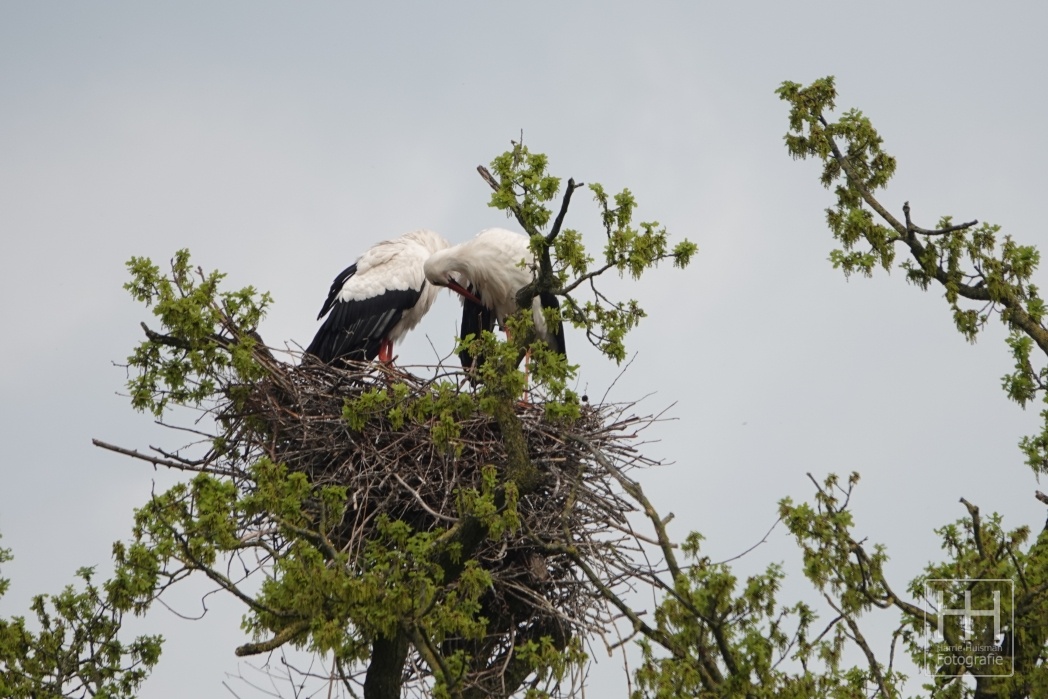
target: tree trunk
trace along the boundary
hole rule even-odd
[[[402,630],[397,629],[392,638],[379,637],[372,642],[371,662],[367,671],[364,683],[364,699],[400,699],[403,679],[404,667],[410,646],[407,636]]]

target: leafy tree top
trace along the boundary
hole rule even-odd
[[[833,77],[825,77],[806,86],[785,81],[776,93],[789,105],[789,131],[785,137],[786,148],[795,159],[813,158],[822,162],[821,184],[833,190],[837,202],[825,211],[828,225],[840,247],[830,252],[830,261],[847,276],[857,272],[870,277],[878,266],[890,271],[900,247],[908,256],[900,265],[910,283],[926,290],[935,283],[942,288],[958,331],[972,343],[994,316],[1008,329],[1007,343],[1015,362],[1014,370],[1001,381],[1008,397],[1024,407],[1038,397],[1048,401],[1048,328],[1045,324],[1045,304],[1033,279],[1041,258],[1035,246],[1018,244],[1010,235],[1000,235],[1000,226],[973,221],[955,225],[950,216],[942,216],[934,230],[914,224],[909,201],[903,206],[901,219],[887,210],[875,195],[886,187],[895,171],[897,161],[884,150],[882,137],[861,110],[847,110],[835,122],[829,119],[838,98]],[[1040,432],[1023,439],[1020,444],[1028,465],[1038,474],[1048,473],[1048,410],[1042,410],[1043,426]]]

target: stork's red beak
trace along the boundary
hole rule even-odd
[[[464,297],[478,304],[483,305],[479,298],[452,278],[448,278],[447,287]]]

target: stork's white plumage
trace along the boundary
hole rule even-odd
[[[432,285],[445,286],[459,293],[463,298],[464,308],[463,313],[462,336],[493,328],[495,319],[503,326],[506,318],[517,310],[516,293],[534,280],[537,267],[526,235],[499,228],[491,228],[482,231],[469,241],[434,253],[424,264],[425,277]],[[547,324],[541,309],[560,306],[553,294],[544,294],[533,299],[532,313],[536,334],[554,350],[564,354],[565,347],[562,323],[551,329]],[[463,357],[463,363],[468,364],[467,357]]]
[[[432,254],[450,247],[448,241],[433,231],[416,230],[391,240],[383,241],[371,247],[335,278],[317,319],[328,316],[306,351],[326,363],[341,359],[370,361],[376,357],[387,362],[392,360],[392,345],[418,324],[433,303],[440,289],[426,282],[423,265]]]

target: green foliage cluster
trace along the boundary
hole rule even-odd
[[[553,213],[546,205],[555,199],[560,189],[560,178],[547,174],[548,157],[540,153],[533,153],[521,142],[512,142],[512,148],[495,158],[491,164],[494,173],[499,179],[499,185],[492,195],[489,205],[495,209],[516,213],[530,236],[535,231],[545,228]]]
[[[124,285],[134,299],[151,308],[162,325],[178,331],[161,337],[146,328],[147,339],[140,343],[128,360],[129,367],[139,372],[128,384],[133,407],[160,417],[169,404],[198,407],[213,397],[219,385],[226,384],[231,373],[242,383],[260,380],[264,374],[254,358],[254,349],[258,343],[257,328],[271,302],[268,292],[259,294],[250,286],[231,292],[219,292],[218,287],[225,275],[216,271],[205,274],[200,268],[192,269],[188,250],[181,249],[172,258],[170,275],[162,274],[159,267],[147,258],[132,257],[126,265],[133,279]]]
[[[527,392],[539,400],[548,419],[569,423],[580,416],[580,401],[578,395],[571,387],[578,367],[567,362],[564,356],[550,349],[543,342],[531,342],[527,367],[520,367],[520,346],[514,341],[502,341],[496,334],[485,331],[478,336],[470,335],[461,341],[458,351],[466,350],[474,357],[484,357],[473,373],[479,387],[475,395],[477,409],[488,415],[495,415],[503,403]],[[522,313],[506,320],[510,337],[535,337],[531,314]]]
[[[742,585],[728,564],[712,562],[700,553],[702,536],[694,531],[680,547],[688,563],[674,579],[674,587],[655,612],[657,647],[650,638],[641,639],[642,662],[636,671],[637,697],[720,696],[785,697],[813,697],[810,677],[796,676],[781,666],[792,654],[808,654],[808,633],[815,614],[802,602],[788,608],[779,609],[775,598],[784,575],[779,565],[771,564],[763,573],[748,577]]]
[[[459,488],[456,494],[459,513],[463,516],[476,516],[493,539],[500,539],[505,535],[518,533],[521,527],[521,521],[518,515],[517,507],[519,499],[519,491],[513,482],[501,483],[497,469],[489,463],[482,468],[482,477],[481,488]]]
[[[372,388],[353,398],[344,399],[342,414],[350,429],[360,433],[369,420],[386,419],[394,430],[399,430],[408,422],[428,424],[434,445],[443,450],[451,450],[457,455],[461,454],[459,421],[475,413],[478,408],[478,402],[473,395],[459,391],[455,383],[448,381],[437,381],[432,384],[431,390],[414,395],[404,383],[395,383],[386,388]]]
[[[338,531],[346,505],[345,487],[312,485],[306,476],[264,459],[252,467],[250,488],[211,474],[202,474],[159,495],[136,513],[133,545],[117,549],[117,564],[153,577],[143,589],[161,591],[197,570],[248,605],[243,628],[257,641],[240,649],[242,655],[274,649],[285,643],[332,656],[337,663],[349,665],[369,658],[372,638],[389,635],[399,626],[408,625],[429,642],[439,646],[447,636],[476,639],[486,629],[478,601],[490,586],[489,576],[472,561],[462,561],[462,571],[450,582],[438,560],[453,546],[447,531],[414,532],[407,523],[379,516],[379,536],[369,542],[361,556],[338,548]],[[517,527],[514,497],[498,507],[492,486],[479,493],[465,488],[458,498],[464,515],[476,514],[488,524],[492,537]],[[247,593],[244,582],[220,572],[230,556],[246,560],[254,555],[268,562],[269,571],[258,592]],[[278,530],[271,536],[245,538],[246,525],[262,517]],[[443,662],[462,665],[464,657],[451,657]],[[453,684],[454,676],[439,681]]]
[[[627,356],[623,338],[646,314],[635,299],[614,301],[598,290],[592,280],[614,267],[621,275],[628,273],[635,280],[664,260],[671,260],[677,268],[687,267],[698,248],[689,240],[679,241],[671,250],[666,228],[655,221],[634,223],[637,201],[628,188],[610,196],[599,182],[588,185],[599,207],[600,217],[606,237],[603,266],[594,267],[594,259],[587,253],[578,230],[562,227],[572,194],[580,185],[569,179],[559,212],[549,233],[543,232],[554,213],[547,205],[560,193],[560,179],[547,174],[547,156],[530,152],[522,142],[514,142],[512,149],[494,160],[488,180],[493,189],[490,205],[513,216],[532,240],[532,248],[541,266],[535,283],[518,294],[519,305],[525,309],[541,288],[562,297],[561,315],[575,327],[584,329],[588,340],[605,355],[620,363]],[[577,300],[573,292],[587,285],[593,297],[585,301]]]
[[[159,659],[162,642],[161,636],[143,635],[128,641],[121,640],[120,631],[125,614],[133,609],[128,599],[136,590],[127,584],[131,579],[118,576],[100,588],[94,582],[94,570],[82,567],[75,575],[83,582],[80,590],[71,585],[56,595],[36,595],[30,607],[35,617],[30,621],[20,616],[0,620],[0,696],[15,698],[28,697],[73,697],[128,698],[136,696],[139,688]],[[0,548],[0,566],[12,559],[10,549]],[[0,598],[7,592],[10,580],[0,577]]]
[[[976,222],[954,225],[950,216],[940,217],[937,230],[923,229],[912,222],[908,202],[903,208],[903,221],[894,216],[874,197],[877,190],[885,188],[894,173],[897,161],[883,149],[883,140],[866,115],[855,109],[844,112],[838,120],[830,121],[826,114],[834,109],[837,94],[832,76],[805,86],[785,81],[776,92],[790,107],[786,148],[795,159],[815,158],[822,162],[821,183],[834,191],[836,203],[826,211],[828,226],[841,247],[832,251],[829,260],[847,276],[857,271],[869,277],[877,266],[890,271],[899,245],[910,254],[901,266],[909,282],[926,291],[934,282],[941,286],[959,332],[973,342],[992,316],[997,316],[1008,331],[1007,343],[1015,362],[1015,370],[1001,379],[1009,397],[1024,407],[1039,396],[1048,405],[1048,362],[1034,357],[1035,347],[1048,356],[1048,327],[1044,326],[1045,305],[1032,278],[1041,260],[1035,246],[1017,244],[1010,235],[1000,236],[999,226]],[[1020,445],[1029,466],[1038,474],[1048,473],[1048,409],[1044,409],[1041,432],[1023,439]]]

